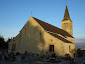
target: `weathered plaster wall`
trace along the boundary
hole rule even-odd
[[[62,23],[62,29],[66,31],[71,35],[73,36],[73,32],[72,25],[72,21],[70,20],[64,20],[66,21],[61,21]]]
[[[20,48],[19,52],[24,53],[26,51],[32,52],[35,53],[39,53],[40,51],[39,47],[38,49],[39,46],[38,45],[40,42],[41,35],[42,29],[41,31],[41,26],[39,26],[39,24],[31,17],[28,21],[26,25],[24,27],[20,32],[21,34],[21,39],[20,46],[19,50]]]
[[[54,45],[54,52],[55,52],[57,56],[63,56],[67,53],[71,53],[69,51],[69,46],[70,44],[72,49],[76,46],[74,44],[66,43],[56,38],[48,33],[46,33],[48,32],[44,30],[31,16],[30,18],[25,25],[21,30],[19,34],[15,37],[15,39],[10,42],[9,47],[9,52],[11,50],[12,46],[11,47],[12,43],[15,43],[16,44],[15,51],[16,52],[24,53],[26,51],[35,53],[39,53],[43,50],[45,52],[49,51],[49,47],[50,45]]]

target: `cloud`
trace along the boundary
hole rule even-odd
[[[85,42],[85,38],[79,38],[81,39],[78,38],[74,40],[76,41],[74,42]]]
[[[76,48],[77,48],[85,46],[85,38],[79,38],[81,39],[77,38],[79,39],[75,39],[75,44]]]

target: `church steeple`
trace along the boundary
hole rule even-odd
[[[67,5],[66,3],[66,7],[63,20],[62,21],[62,29],[66,31],[71,35],[73,36],[73,31],[72,26],[72,22],[70,18],[67,6]]]
[[[67,5],[66,3],[66,7],[63,20],[71,20],[69,14]]]

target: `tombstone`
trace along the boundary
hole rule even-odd
[[[52,58],[56,58],[56,56],[54,52],[52,55]]]
[[[19,64],[21,64],[21,55],[17,55],[19,56],[16,56],[16,62]]]
[[[15,60],[15,56],[13,52],[12,51],[9,55],[9,57],[10,61],[14,61]]]
[[[27,55],[27,51],[26,50],[24,54]]]
[[[70,58],[70,64],[76,64],[76,61],[72,58]]]
[[[2,60],[5,60],[4,51],[3,49],[1,52],[2,56]]]
[[[44,55],[43,49],[40,53],[40,55]]]
[[[17,51],[16,56],[21,54],[18,52]]]
[[[9,58],[7,50],[4,51],[5,60],[8,60]]]
[[[8,54],[5,54],[5,60],[8,60],[9,59]]]
[[[0,50],[0,60],[2,60],[2,54]]]
[[[49,58],[49,52],[46,52],[46,58]]]
[[[21,56],[22,61],[24,58],[25,60],[25,55],[23,53]]]
[[[31,52],[27,53],[31,56],[34,54]]]
[[[5,57],[3,53],[2,56],[2,60],[5,60]]]

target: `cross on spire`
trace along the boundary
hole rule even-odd
[[[67,4],[67,0],[66,0],[66,4]]]
[[[32,9],[31,11],[31,17],[32,15]]]

